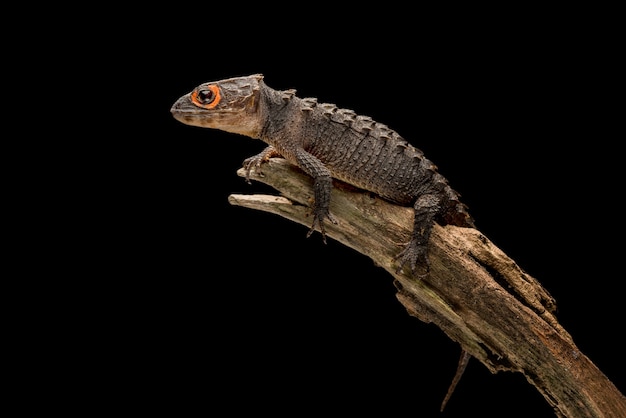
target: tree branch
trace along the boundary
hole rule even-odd
[[[328,236],[369,257],[393,277],[398,299],[411,315],[427,323],[433,323],[494,373],[504,370],[522,373],[554,409],[557,417],[626,417],[626,399],[606,376],[577,348],[568,332],[560,325],[554,314],[556,307],[555,301],[539,282],[527,274],[477,229],[435,225],[431,238],[431,272],[422,281],[403,272],[398,275],[393,258],[411,235],[413,209],[389,203],[371,194],[335,180],[332,193],[330,210],[339,224],[325,223]],[[254,195],[230,195],[230,204],[273,213],[309,227],[312,221],[309,206],[313,199],[312,180],[298,169],[281,159],[273,159],[263,167],[264,177],[253,174],[251,178],[270,185],[280,192],[282,196]],[[244,170],[240,169],[238,175],[245,176]]]

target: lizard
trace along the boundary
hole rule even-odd
[[[389,201],[404,206],[412,206],[414,210],[414,223],[410,240],[394,259],[399,260],[398,273],[406,264],[414,274],[418,268],[423,272],[429,272],[428,243],[434,223],[475,228],[474,221],[469,214],[466,205],[460,201],[460,194],[451,188],[434,163],[391,128],[370,118],[328,103],[320,103],[314,98],[298,98],[294,89],[278,91],[266,85],[262,74],[235,77],[202,84],[178,99],[170,109],[173,117],[184,124],[221,130],[262,140],[268,146],[260,153],[243,161],[247,182],[253,169],[261,174],[261,165],[273,157],[281,157],[300,168],[314,179],[313,223],[306,236],[311,235],[318,225],[324,242],[326,236],[324,221],[337,222],[329,211],[332,177],[380,196]]]
[[[295,89],[276,90],[266,85],[262,73],[247,76],[235,77],[200,84],[175,102],[170,110],[175,119],[187,125],[215,129],[259,139],[267,144],[261,153],[244,160],[243,165],[248,183],[252,170],[262,176],[262,165],[274,157],[281,157],[298,167],[313,178],[314,196],[312,207],[313,222],[306,236],[311,236],[318,226],[324,242],[326,242],[325,221],[336,222],[329,209],[333,178],[373,193],[393,203],[403,206],[412,206],[414,213],[413,227],[410,239],[394,258],[399,273],[406,265],[414,275],[419,268],[421,278],[429,273],[428,245],[434,223],[474,228],[475,224],[465,204],[460,201],[460,194],[451,188],[446,178],[439,173],[436,165],[424,156],[423,152],[409,143],[396,131],[368,116],[358,115],[352,110],[341,108],[329,103],[318,103],[317,98],[299,98]],[[471,356],[463,349],[461,359],[451,386],[442,405],[442,411]]]

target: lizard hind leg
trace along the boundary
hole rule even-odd
[[[411,239],[400,253],[393,258],[400,261],[396,272],[399,273],[406,264],[409,267],[412,273],[423,277],[427,275],[430,269],[430,263],[428,257],[428,246],[431,233],[435,219],[441,208],[439,198],[432,194],[427,194],[419,197],[414,206],[414,224]]]

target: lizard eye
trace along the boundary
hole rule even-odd
[[[204,90],[200,90],[198,93],[198,98],[201,102],[206,103],[210,103],[214,100],[215,96],[215,94],[212,90],[208,89]]]
[[[191,95],[191,100],[196,106],[208,109],[214,108],[219,102],[221,98],[220,93],[218,86],[214,85],[210,85],[193,91]]]

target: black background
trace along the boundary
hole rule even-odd
[[[157,19],[147,12],[124,23],[124,29],[142,28],[106,52],[100,63],[110,65],[107,77],[116,80],[88,93],[114,98],[115,108],[101,124],[105,137],[95,140],[106,165],[97,183],[107,197],[98,202],[100,228],[86,233],[113,240],[96,254],[91,268],[103,274],[90,301],[101,308],[93,327],[108,337],[101,339],[112,369],[120,368],[119,395],[173,416],[187,416],[193,411],[221,416],[269,413],[273,415],[357,415],[378,410],[383,416],[457,417],[554,416],[546,401],[519,373],[490,374],[478,361],[472,361],[443,415],[437,411],[456,367],[460,348],[435,327],[410,317],[396,299],[391,277],[363,256],[331,240],[325,246],[317,234],[305,239],[307,228],[276,216],[228,205],[228,194],[273,192],[260,184],[248,185],[235,173],[244,159],[259,152],[265,144],[255,139],[180,124],[168,112],[175,100],[202,82],[262,72],[273,89],[297,88],[298,95],[336,104],[389,125],[428,156],[468,204],[478,228],[527,272],[539,280],[557,301],[557,317],[580,349],[623,391],[626,386],[621,343],[616,334],[622,319],[620,266],[622,221],[621,182],[616,135],[617,113],[609,103],[616,80],[613,54],[602,41],[612,35],[556,14],[544,19],[541,13],[518,19],[505,12],[497,19],[422,13],[407,19],[403,10],[366,10],[358,17],[319,5],[301,10],[294,16],[259,17],[256,7],[191,10],[162,10]]]

